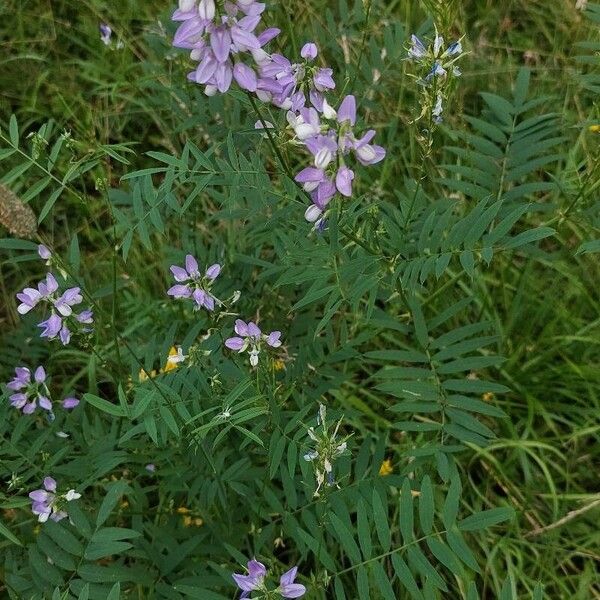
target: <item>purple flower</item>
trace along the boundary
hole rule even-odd
[[[59,285],[56,279],[52,273],[48,273],[45,279],[39,282],[37,288],[26,288],[16,295],[20,303],[17,308],[18,312],[23,315],[27,313],[38,305],[41,301],[51,305],[51,312],[49,317],[37,325],[42,329],[40,336],[52,339],[59,337],[64,346],[69,343],[71,336],[71,330],[68,324],[69,321],[82,331],[90,331],[90,328],[82,328],[78,325],[82,323],[91,324],[93,320],[93,314],[91,310],[84,310],[78,315],[73,315],[73,306],[80,304],[83,300],[79,287],[68,288],[61,295],[57,296]],[[41,249],[40,255],[45,254]]]
[[[297,567],[295,566],[282,575],[280,579],[280,585],[278,590],[282,597],[287,598],[299,598],[306,593],[306,587],[301,584],[294,583],[297,572]]]
[[[354,178],[354,172],[346,166],[342,166],[338,171],[336,177],[336,187],[339,192],[343,195],[347,197],[351,197],[352,193],[352,182]]]
[[[426,56],[427,52],[426,48],[417,36],[413,34],[411,37],[412,46],[408,51],[409,58],[413,60],[418,60]]]
[[[52,403],[49,397],[49,392],[46,383],[46,374],[43,366],[38,366],[35,371],[32,379],[29,369],[25,367],[17,367],[15,370],[16,377],[6,385],[8,389],[15,392],[9,396],[10,405],[24,413],[22,414],[32,414],[36,409],[38,405],[52,416]]]
[[[324,92],[331,89],[335,89],[335,83],[332,76],[333,72],[332,68],[322,68],[318,69],[313,78],[314,85],[317,90],[321,92]]]
[[[79,287],[66,289],[59,298],[54,301],[54,308],[63,316],[70,316],[72,313],[72,306],[81,303],[83,300]]]
[[[263,342],[269,346],[275,348],[280,347],[282,343],[280,339],[281,335],[281,331],[273,331],[267,335],[263,334],[258,326],[253,322],[247,323],[240,319],[235,320],[234,332],[238,335],[230,338],[225,341],[225,346],[231,350],[241,353],[248,351],[250,355],[250,363],[254,368],[258,363],[258,358]]]
[[[100,34],[101,41],[108,47],[111,43],[112,30],[109,25],[105,23],[101,23],[99,26]]]
[[[254,32],[260,23],[265,5],[253,0],[240,0],[226,2],[218,7],[213,0],[201,0],[197,2],[182,0],[172,17],[174,21],[181,23],[174,36],[173,43],[175,47],[191,50],[190,58],[199,63],[195,71],[188,75],[188,80],[205,86],[205,93],[210,96],[218,92],[225,93],[234,79],[242,89],[253,92],[258,89],[258,77],[253,68],[244,62],[244,55],[249,54],[257,63],[269,57],[261,48],[280,33],[276,28],[267,29],[257,36]]]
[[[198,262],[193,256],[188,254],[185,259],[185,268],[173,264],[170,269],[177,283],[168,290],[167,294],[179,299],[183,298],[185,299],[190,298],[194,300],[197,310],[203,307],[212,312],[215,306],[215,298],[210,292],[212,284],[219,274],[221,270],[221,265],[217,264],[212,265],[207,268],[204,275],[200,274]]]
[[[306,43],[302,48],[300,53],[302,58],[309,60],[313,60],[317,57],[318,51],[316,44],[312,43]]]
[[[63,327],[63,323],[61,318],[56,313],[52,313],[50,317],[46,320],[39,323],[38,326],[43,330],[39,337],[47,337],[50,339],[54,339],[59,333]]]
[[[451,43],[447,48],[444,54],[444,55],[449,56],[457,55],[462,53],[462,45],[460,41],[456,41],[456,42]]]
[[[237,586],[243,591],[241,598],[247,598],[252,591],[259,589],[263,586],[264,579],[267,573],[266,567],[261,563],[252,558],[247,565],[248,575],[235,574],[231,574]]]
[[[45,245],[41,244],[39,245],[38,246],[38,254],[41,258],[45,260],[49,260],[52,256],[50,251]]]
[[[22,315],[26,314],[36,306],[38,302],[42,299],[41,293],[37,290],[33,288],[24,288],[21,292],[16,295],[17,299],[21,302],[17,308],[18,313]]]
[[[80,400],[74,397],[67,397],[62,401],[62,405],[65,409],[69,410],[74,408],[79,405],[80,401]]]
[[[81,494],[77,493],[74,489],[70,489],[66,494],[60,495],[56,494],[57,488],[57,483],[54,478],[46,476],[43,481],[43,489],[35,490],[29,493],[29,497],[32,501],[32,513],[37,516],[39,522],[46,522],[49,518],[55,521],[59,521],[69,515],[62,509],[66,501],[67,502],[81,498]]]
[[[342,124],[345,122],[349,122],[350,126],[354,126],[356,121],[356,101],[354,95],[347,95],[343,100],[337,112],[337,118],[339,123]]]

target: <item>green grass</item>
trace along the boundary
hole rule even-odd
[[[587,131],[587,124],[599,122],[598,97],[579,83],[576,42],[599,37],[572,2],[532,0],[458,2],[452,31],[465,34],[470,54],[464,63],[464,75],[448,109],[448,128],[464,126],[462,114],[476,115],[482,105],[479,91],[507,92],[522,64],[530,66],[535,96],[548,95],[542,109],[559,114],[569,160],[560,162],[546,176],[561,182],[560,190],[539,197],[539,211],[530,219],[537,224],[552,224],[559,233],[533,257],[498,256],[481,278],[457,277],[463,292],[472,297],[471,316],[490,321],[501,340],[495,349],[506,358],[497,378],[513,390],[505,398],[493,400],[509,417],[488,422],[499,438],[485,449],[473,449],[462,465],[465,506],[480,509],[511,504],[519,516],[506,528],[492,530],[477,538],[484,561],[482,598],[495,598],[508,573],[518,581],[518,598],[528,598],[537,582],[542,581],[548,598],[582,600],[600,598],[600,513],[598,471],[600,460],[600,265],[597,254],[574,254],[581,243],[598,237],[598,158],[600,135]],[[145,150],[177,152],[189,136],[200,146],[209,145],[227,123],[243,117],[233,100],[218,106],[224,111],[213,118],[191,120],[190,104],[199,101],[192,95],[183,106],[171,86],[185,73],[185,59],[168,47],[169,2],[128,0],[116,11],[99,0],[15,2],[16,12],[0,17],[0,124],[6,125],[13,111],[24,129],[31,130],[50,118],[73,135],[75,156],[82,157],[104,144],[128,143],[137,154],[125,154],[131,165],[112,160],[108,168],[114,187],[125,172],[149,165]],[[420,163],[420,149],[409,134],[416,100],[402,61],[387,62],[378,82],[369,89],[364,100],[370,122],[380,130],[395,159],[384,165],[379,184],[387,195]],[[108,206],[94,186],[95,170],[75,183],[82,200],[67,193],[42,229],[65,253],[74,234],[90,264],[89,279],[100,278],[111,268],[112,253],[104,241],[112,237]],[[362,30],[352,26],[336,31],[325,17],[323,0],[312,0],[299,12],[290,0],[284,0],[281,27],[292,48],[313,37],[328,42],[323,52],[343,67],[345,45],[359,44]],[[21,354],[14,292],[43,271],[39,263],[7,261],[0,277],[1,381],[5,380],[13,365],[9,357]],[[425,12],[410,1],[373,2],[363,66],[377,59],[382,32],[403,37],[425,23]],[[164,283],[158,266],[165,263],[165,249],[134,247],[127,265],[119,264],[126,278],[136,277],[120,301],[126,314],[132,296],[139,293],[156,298]],[[360,423],[362,434],[373,433],[387,425],[377,414],[377,398],[355,381],[338,392],[342,407],[368,406]],[[153,323],[158,331],[170,323],[162,301],[153,299],[141,310],[128,333],[139,333]],[[56,356],[56,365],[78,364],[70,382],[94,380],[86,354],[72,349]],[[120,51],[106,49],[100,42],[96,27],[101,19],[109,22],[126,47]],[[426,166],[430,180],[439,175],[450,133],[437,140],[432,164]],[[212,228],[197,217],[196,229],[211,239],[237,235],[229,225]],[[386,451],[400,469],[407,442],[398,438]],[[15,192],[27,190],[27,178],[16,181]],[[172,224],[171,239],[177,245],[178,224]],[[30,354],[42,353],[40,345],[32,343]],[[358,76],[366,80],[366,66]],[[44,19],[33,18],[41,9]]]

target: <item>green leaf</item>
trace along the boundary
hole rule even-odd
[[[96,520],[96,527],[99,528],[107,519],[120,498],[128,487],[125,481],[118,481],[110,484],[107,492],[98,511],[98,514]]]
[[[392,563],[395,572],[399,580],[408,592],[413,600],[423,600],[423,596],[415,580],[415,579],[406,563],[397,551],[392,556]]]
[[[120,541],[103,541],[101,542],[91,542],[86,548],[84,556],[87,560],[94,561],[107,556],[115,555],[119,555],[123,552],[131,548],[132,544]]]
[[[95,394],[85,393],[83,399],[88,403],[102,411],[113,416],[122,417],[126,416],[122,406],[109,402],[106,400],[94,395]]]
[[[65,525],[54,522],[49,520],[44,526],[44,531],[49,537],[53,539],[56,544],[71,554],[79,557],[83,554],[84,548],[82,543],[67,529]]]
[[[343,550],[354,564],[361,562],[361,556],[360,551],[352,534],[352,533],[336,513],[332,512],[330,514],[331,525],[333,526],[333,531],[340,542]]]
[[[387,575],[383,567],[379,561],[375,561],[371,563],[371,570],[373,574],[373,577],[382,596],[386,600],[397,600],[397,598]]]
[[[12,114],[9,121],[9,130],[10,140],[13,146],[18,147],[19,145],[19,130],[17,121],[16,116]]]
[[[387,499],[382,498],[377,488],[373,489],[372,499],[373,517],[379,541],[384,551],[389,551],[391,547],[391,534],[388,520]]]
[[[362,498],[360,498],[357,505],[357,531],[359,543],[361,548],[364,560],[369,560],[372,555],[372,548],[371,529],[365,503]]]
[[[120,592],[120,584],[118,581],[113,587],[107,597],[107,600],[120,600],[121,597]]]
[[[513,518],[514,516],[514,510],[509,507],[499,507],[476,513],[467,517],[458,523],[458,526],[461,531],[476,531],[487,528]]]
[[[22,546],[22,544],[18,538],[0,521],[0,535],[4,536],[7,539],[11,542],[16,545]]]
[[[425,535],[429,535],[431,532],[433,527],[434,511],[434,505],[433,490],[430,477],[426,474],[421,481],[421,492],[419,497],[418,506],[420,525],[421,529]]]

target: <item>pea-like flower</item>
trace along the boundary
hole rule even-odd
[[[265,582],[267,575],[267,570],[265,565],[255,559],[251,559],[247,564],[247,575],[233,573],[232,577],[240,590],[242,590],[241,599],[248,598],[250,593],[257,590],[263,592],[266,596],[271,597],[272,593],[268,589]],[[275,591],[283,598],[293,599],[302,597],[306,592],[306,586],[294,582],[298,571],[296,565],[280,576],[280,585]]]
[[[433,43],[427,47],[416,35],[411,35],[411,45],[407,51],[409,60],[415,63],[420,71],[415,77],[421,87],[421,112],[418,119],[430,114],[432,123],[438,124],[442,122],[443,102],[447,96],[446,89],[451,79],[461,76],[461,71],[456,63],[463,55],[463,49],[461,40],[454,41],[446,47],[443,37],[436,33]]]
[[[209,96],[227,91],[234,79],[243,90],[256,92],[258,84],[258,77],[254,68],[243,62],[242,57],[246,54],[262,57],[265,52],[261,49],[280,32],[275,28],[267,29],[258,35],[254,33],[260,22],[265,5],[254,0],[241,0],[225,2],[222,7],[217,7],[215,0],[180,0],[179,7],[172,16],[173,21],[182,22],[176,32],[172,43],[176,47],[191,50],[191,59],[199,63],[197,69],[188,75],[189,80],[205,86],[205,93]]]
[[[214,281],[218,276],[221,270],[221,265],[215,264],[208,267],[203,276],[200,272],[198,262],[193,256],[188,254],[185,259],[185,268],[174,265],[170,267],[172,273],[177,284],[168,289],[167,294],[178,299],[192,299],[195,303],[195,309],[198,310],[203,307],[209,311],[213,311],[215,307],[215,302],[219,302],[212,294],[210,290]]]
[[[64,495],[57,494],[57,484],[56,480],[48,476],[43,479],[43,489],[38,489],[29,493],[29,497],[32,501],[32,513],[38,517],[38,521],[43,523],[50,519],[57,522],[68,516],[67,512],[63,510],[65,503],[81,498],[81,494],[72,489],[68,490]]]
[[[15,370],[15,378],[7,384],[7,388],[15,392],[9,398],[10,404],[25,414],[31,414],[36,410],[37,406],[51,413],[52,411],[52,404],[46,382],[46,374],[43,366],[38,366],[33,375],[33,380],[30,370],[26,367],[17,367]]]
[[[15,367],[15,377],[7,384],[7,388],[14,393],[9,396],[10,405],[26,414],[30,414],[34,413],[37,407],[47,411],[50,419],[54,419],[53,409],[53,405],[49,389],[46,382],[47,378],[45,370],[42,366],[38,366],[32,374],[28,367]],[[76,407],[79,403],[78,399],[74,397],[68,397],[63,400],[61,404],[65,409],[69,410]]]
[[[238,336],[229,338],[225,341],[225,346],[230,349],[242,353],[248,350],[250,357],[250,363],[253,367],[257,366],[259,358],[259,354],[264,344],[274,348],[280,347],[282,343],[280,339],[281,335],[281,331],[273,331],[267,335],[262,333],[260,329],[255,323],[251,322],[247,323],[240,319],[236,319],[234,330]]]
[[[356,120],[356,98],[352,95],[346,95],[336,112],[324,100],[321,106],[325,122],[321,121],[315,108],[303,109],[296,115],[288,113],[288,121],[295,131],[297,139],[301,141],[313,157],[313,166],[305,167],[296,175],[295,180],[302,185],[304,190],[310,193],[313,203],[304,214],[307,221],[319,224],[323,222],[322,214],[330,201],[338,192],[343,196],[348,197],[352,196],[352,186],[355,176],[354,172],[346,163],[346,158],[351,152],[358,162],[364,166],[374,165],[384,159],[386,153],[383,147],[371,143],[376,132],[370,129],[361,137],[356,137],[354,131]]]
[[[280,593],[283,598],[301,598],[306,592],[306,586],[294,582],[296,577],[298,568],[295,566],[280,576],[280,585],[277,591]]]
[[[339,419],[332,433],[326,419],[326,407],[320,403],[317,417],[317,429],[313,427],[309,427],[307,432],[309,437],[314,443],[315,447],[304,455],[304,460],[312,463],[315,471],[317,486],[313,496],[318,497],[320,494],[320,490],[326,480],[329,486],[335,485],[335,481],[333,470],[335,460],[347,452],[347,438],[338,441],[337,436],[343,419]]]
[[[38,283],[37,288],[26,287],[16,296],[20,303],[17,307],[18,314],[25,315],[41,303],[50,305],[51,312],[48,318],[37,325],[43,330],[39,337],[51,339],[58,337],[65,346],[70,342],[72,329],[82,332],[89,332],[92,328],[80,326],[93,323],[93,311],[87,309],[78,314],[74,313],[73,308],[84,300],[79,287],[68,288],[60,295],[58,281],[52,273],[47,273],[46,278]]]
[[[247,566],[248,574],[245,575],[233,573],[232,577],[237,585],[242,591],[240,598],[247,598],[252,591],[260,589],[264,587],[264,582],[267,572],[265,565],[254,559],[253,559],[248,562]]]
[[[275,106],[287,110],[298,111],[306,106],[307,97],[315,98],[315,104],[320,105],[323,101],[323,93],[336,88],[336,84],[333,78],[333,70],[328,67],[322,67],[312,64],[318,54],[318,49],[315,43],[310,42],[305,44],[301,50],[301,57],[305,60],[294,63],[281,54],[275,53],[270,55],[266,54],[258,60],[260,79],[257,94],[262,101],[271,101]]]

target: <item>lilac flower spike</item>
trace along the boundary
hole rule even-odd
[[[64,503],[81,498],[81,494],[72,489],[62,495],[57,495],[57,483],[54,478],[46,476],[43,481],[43,489],[35,490],[29,493],[29,497],[32,501],[32,511],[34,515],[38,516],[38,521],[42,523],[50,519],[57,522],[69,515],[63,510]]]
[[[27,314],[41,302],[51,305],[51,313],[48,318],[37,325],[43,330],[39,337],[46,337],[52,339],[59,337],[63,345],[69,344],[71,336],[71,330],[68,322],[82,332],[87,332],[92,329],[88,327],[80,327],[80,324],[91,324],[93,320],[93,314],[91,310],[87,309],[78,314],[74,314],[73,307],[84,301],[79,287],[68,288],[62,294],[58,295],[59,285],[53,273],[47,273],[46,278],[38,283],[37,288],[26,288],[16,295],[20,303],[17,307],[17,311],[22,315]],[[40,246],[38,250],[41,257],[50,256],[48,249],[44,246]]]
[[[266,567],[261,563],[252,558],[247,565],[248,575],[234,574],[232,576],[236,584],[242,591],[240,598],[248,598],[250,593],[255,590],[259,589],[263,587],[263,583],[267,573]]]
[[[328,121],[323,124],[315,108],[301,109],[298,115],[288,112],[288,122],[295,130],[297,139],[302,141],[314,158],[314,166],[304,168],[295,176],[295,181],[301,184],[304,190],[310,194],[314,204],[306,210],[305,217],[307,221],[315,223],[315,229],[319,230],[324,227],[325,220],[322,216],[328,204],[337,192],[346,197],[351,197],[355,173],[346,163],[346,155],[352,152],[359,163],[366,166],[375,164],[383,159],[386,153],[384,148],[370,143],[375,135],[375,130],[369,130],[360,138],[356,137],[353,130],[356,123],[356,98],[352,95],[347,95],[342,101],[337,111],[333,110],[324,99],[321,105],[323,116]]]
[[[254,0],[233,0],[216,4],[214,0],[180,0],[178,9],[174,12],[172,19],[181,24],[174,35],[173,46],[190,50],[190,58],[198,63],[197,69],[188,75],[188,80],[205,86],[205,93],[210,96],[219,93],[227,92],[234,79],[242,89],[253,92],[257,90],[258,80],[255,70],[243,60],[247,54],[255,61],[263,60],[269,55],[261,48],[278,34],[279,30],[273,28],[264,31],[258,35],[254,33],[259,25],[265,5]]]
[[[25,367],[17,367],[15,370],[15,378],[6,385],[8,389],[15,392],[9,396],[10,405],[26,414],[32,414],[38,406],[52,415],[52,404],[46,382],[46,374],[43,367],[39,366],[35,371],[32,379],[30,370]]]
[[[258,326],[252,322],[247,323],[240,319],[236,319],[234,330],[238,336],[229,338],[224,342],[226,347],[239,353],[249,351],[250,357],[250,363],[253,367],[257,366],[259,355],[263,342],[269,346],[275,348],[280,347],[282,343],[280,339],[281,335],[281,331],[273,331],[267,335],[263,334]]]
[[[280,585],[278,589],[279,592],[283,598],[301,598],[306,592],[306,586],[294,582],[297,572],[297,567],[295,566],[282,575],[280,579]]]
[[[212,284],[219,274],[221,270],[221,265],[215,264],[208,267],[203,276],[200,272],[198,262],[193,256],[188,254],[185,259],[185,268],[173,264],[170,269],[177,284],[168,289],[167,294],[176,298],[193,299],[196,305],[194,309],[198,310],[203,307],[209,311],[213,311],[215,307],[215,301],[219,302],[210,292]]]

